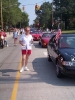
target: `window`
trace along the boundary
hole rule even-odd
[[[59,45],[60,43],[60,48],[75,48],[75,37],[73,36],[64,36],[60,38],[60,42]]]

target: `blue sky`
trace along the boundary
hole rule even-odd
[[[27,12],[29,16],[29,24],[33,24],[33,21],[36,17],[35,11],[35,7],[36,3],[39,5],[43,4],[43,3],[48,1],[51,2],[53,0],[18,0],[21,4],[20,6],[21,10],[24,4],[25,6],[25,12]]]

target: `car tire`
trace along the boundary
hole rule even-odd
[[[41,43],[39,41],[39,45],[41,45]]]
[[[42,46],[41,44],[42,48],[44,48],[43,44]]]
[[[42,42],[41,43],[41,47],[44,48]]]
[[[51,62],[52,61],[49,55],[48,56],[48,61]]]
[[[63,76],[63,75],[60,70],[59,65],[60,67],[59,62],[57,62],[56,67],[56,74],[58,78],[62,78]]]

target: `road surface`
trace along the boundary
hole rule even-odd
[[[41,46],[39,46],[38,41],[34,41],[32,56],[31,54],[28,65],[29,71],[24,71],[23,73],[19,73],[19,71],[21,67],[21,47],[19,43],[18,44],[17,46],[14,46],[13,41],[12,34],[7,37],[9,47],[6,47],[2,49],[0,47],[0,100],[75,100],[75,78],[71,78],[67,77],[61,78],[62,79],[57,78],[55,70],[55,67],[53,63],[52,62],[48,62],[47,55],[47,49],[45,48],[41,48]]]

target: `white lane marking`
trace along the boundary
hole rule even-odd
[[[46,57],[48,55],[47,52],[43,52]]]

